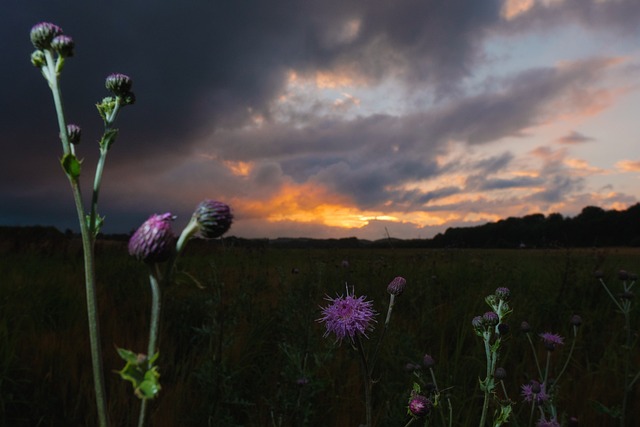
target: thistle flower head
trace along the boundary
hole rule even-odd
[[[170,257],[175,245],[175,237],[171,228],[171,222],[174,217],[169,213],[163,214],[154,214],[148,220],[144,222],[132,236],[129,241],[128,247],[130,255],[146,263],[155,263],[165,261]]]
[[[387,287],[387,292],[392,295],[397,296],[401,295],[403,292],[406,286],[406,281],[407,280],[402,277],[398,276],[399,277],[396,277],[391,281]]]
[[[482,317],[484,323],[489,326],[495,326],[497,325],[499,321],[499,317],[498,316],[495,312],[491,311],[485,313]]]
[[[544,419],[546,418],[541,418],[536,422],[536,427],[561,427],[561,424],[558,422],[556,418],[552,418],[549,420]]]
[[[545,347],[548,351],[555,351],[556,347],[564,344],[564,338],[557,334],[546,332],[539,335],[542,340]]]
[[[108,75],[105,81],[105,85],[106,89],[112,92],[117,96],[124,96],[128,95],[131,91],[132,81],[130,77],[124,74],[118,73],[113,73]]]
[[[81,129],[78,125],[74,124],[68,124],[67,127],[67,135],[70,143],[75,145],[80,143],[81,135]]]
[[[324,336],[331,334],[335,334],[336,340],[340,342],[346,337],[352,340],[358,335],[362,335],[366,337],[366,333],[373,329],[374,318],[376,314],[372,306],[372,301],[366,301],[364,296],[356,297],[347,293],[347,295],[334,298],[326,297],[325,299],[331,303],[322,309],[322,317],[316,321],[325,323],[326,330]]]
[[[54,24],[47,22],[42,22],[33,26],[30,32],[30,38],[32,43],[35,48],[40,50],[49,49],[51,45],[52,40],[57,36],[62,34],[62,29],[58,26]]]
[[[233,216],[231,212],[230,208],[227,204],[217,201],[206,199],[197,206],[194,215],[199,227],[199,234],[205,238],[216,238],[222,236],[225,232],[229,230],[233,220]]]
[[[571,316],[570,320],[570,324],[577,327],[582,325],[582,320],[581,316],[575,314]]]
[[[495,292],[495,296],[504,301],[508,301],[510,296],[510,291],[508,288],[504,287],[498,287]]]
[[[502,367],[497,367],[494,373],[494,377],[498,380],[503,380],[507,377],[507,373],[506,370]]]
[[[520,326],[520,330],[524,333],[528,333],[531,332],[531,328],[530,324],[526,321],[522,321]]]
[[[62,57],[69,57],[73,56],[75,44],[72,38],[66,35],[61,34],[55,37],[51,42],[51,48]]]
[[[423,358],[423,362],[424,366],[428,369],[433,367],[435,364],[435,359],[429,354],[425,354]]]
[[[527,384],[521,385],[521,394],[526,402],[531,402],[540,405],[544,403],[549,399],[549,395],[546,392],[546,387],[544,383],[540,383],[534,380]]]
[[[429,414],[433,406],[431,400],[424,396],[419,394],[413,394],[410,399],[408,407],[409,412],[416,417],[423,417]]]
[[[472,320],[472,325],[474,328],[474,329],[478,330],[482,328],[484,324],[482,316],[475,316]]]

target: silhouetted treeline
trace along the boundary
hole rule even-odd
[[[231,236],[211,241],[195,241],[189,245],[195,250],[205,250],[215,246],[245,247],[263,249],[268,247],[279,248],[439,248],[500,248],[537,247],[541,248],[564,247],[598,247],[629,246],[640,247],[640,202],[623,211],[607,210],[593,206],[585,207],[576,217],[565,217],[558,213],[544,215],[539,213],[517,218],[512,217],[478,226],[450,228],[430,239],[405,239],[387,238],[373,241],[360,239],[354,237],[337,239],[289,238],[267,239],[248,239]],[[59,250],[61,246],[66,250],[70,247],[80,250],[79,236],[67,230],[63,233],[53,227],[34,226],[30,227],[0,227],[0,253],[16,250],[44,252]],[[98,246],[102,242],[122,243],[125,247],[130,234],[114,234],[110,235],[99,235]]]
[[[475,227],[451,228],[431,239],[432,247],[512,248],[517,247],[573,247],[640,246],[640,202],[623,211],[607,210],[593,206],[584,207],[580,214],[572,218],[553,213],[546,216],[542,214],[533,214],[518,218],[509,218]]]

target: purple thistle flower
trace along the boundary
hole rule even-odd
[[[523,397],[526,402],[533,402],[540,405],[547,401],[550,398],[546,392],[546,387],[544,383],[541,384],[536,381],[533,381],[528,384],[521,385],[521,393]]]
[[[496,289],[495,294],[498,298],[503,300],[506,301],[509,299],[510,295],[510,291],[508,288],[504,287],[500,287]]]
[[[171,228],[171,222],[174,218],[171,213],[160,214],[153,215],[139,227],[129,240],[128,248],[130,255],[146,263],[153,263],[165,261],[169,258],[175,245],[175,237]]]
[[[561,426],[556,419],[557,418],[551,418],[551,419],[547,421],[546,419],[542,418],[541,418],[536,422],[536,427],[559,427]]]
[[[131,92],[132,82],[131,78],[127,75],[119,73],[111,73],[105,80],[105,87],[116,95],[119,96],[124,96]]]
[[[435,364],[435,359],[429,354],[425,354],[423,358],[423,363],[426,368],[432,368]]]
[[[542,340],[545,347],[548,351],[554,351],[558,345],[564,345],[564,338],[557,334],[553,334],[548,332],[539,334]]]
[[[495,312],[491,311],[490,312],[486,312],[482,317],[483,321],[486,325],[492,326],[496,326],[497,325],[499,321],[499,317],[498,316]]]
[[[387,288],[387,292],[392,295],[397,296],[401,295],[403,292],[406,286],[406,281],[407,280],[402,277],[398,276],[393,279],[389,284]]]
[[[357,334],[366,336],[366,332],[373,329],[372,324],[375,320],[374,318],[376,314],[372,306],[372,301],[366,301],[364,296],[357,297],[347,294],[347,297],[339,296],[335,298],[326,297],[325,299],[331,303],[326,307],[322,308],[322,317],[316,321],[325,323],[326,328],[325,337],[332,333],[336,335],[336,340],[340,342],[348,336],[352,341]]]
[[[432,402],[426,397],[418,394],[414,394],[410,399],[408,407],[411,414],[417,417],[422,417],[428,415],[431,410],[433,406]]]

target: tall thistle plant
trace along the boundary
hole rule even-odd
[[[31,28],[30,37],[35,49],[31,56],[31,63],[40,70],[52,93],[62,146],[61,166],[70,184],[78,218],[83,247],[86,297],[92,365],[98,423],[100,427],[110,426],[105,387],[96,290],[95,257],[95,241],[105,219],[98,212],[98,203],[102,178],[107,156],[118,135],[118,130],[114,126],[121,109],[135,102],[131,78],[124,74],[111,74],[106,78],[105,87],[111,94],[95,105],[104,123],[104,130],[99,142],[99,158],[95,169],[90,208],[85,210],[80,184],[82,162],[76,155],[76,147],[80,142],[82,131],[78,125],[67,122],[63,105],[60,83],[60,78],[67,59],[74,55],[74,41],[57,25],[42,21]],[[194,237],[217,238],[229,230],[233,217],[229,207],[224,203],[206,199],[198,205],[188,224],[177,240],[171,229],[171,223],[175,217],[169,213],[152,215],[132,236],[128,248],[131,255],[148,265],[152,297],[151,319],[148,344],[146,353],[138,353],[124,349],[118,349],[118,353],[127,363],[119,373],[122,378],[132,383],[135,395],[142,400],[138,424],[144,426],[147,401],[155,397],[160,390],[158,367],[154,363],[158,357],[157,345],[160,314],[161,285],[169,280],[177,259],[184,249],[187,242]]]
[[[402,294],[406,286],[406,279],[398,276],[389,283],[387,288],[390,298],[385,321],[380,332],[376,346],[372,354],[366,352],[363,343],[363,338],[367,338],[367,333],[373,330],[374,326],[376,313],[373,307],[373,303],[364,296],[356,297],[352,289],[350,293],[347,285],[346,296],[339,295],[335,298],[327,297],[328,305],[322,308],[322,316],[318,321],[324,323],[326,328],[325,336],[335,335],[336,342],[341,343],[346,337],[352,346],[358,353],[363,374],[366,418],[366,427],[373,427],[373,399],[372,392],[375,381],[373,375],[377,359],[385,333],[389,326],[392,313],[395,303],[395,298]]]

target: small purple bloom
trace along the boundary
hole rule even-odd
[[[561,427],[561,426],[556,419],[557,418],[553,418],[547,421],[546,419],[542,418],[536,422],[536,427]]]
[[[64,35],[57,35],[51,42],[51,48],[55,51],[62,57],[69,57],[73,56],[75,44],[72,38],[68,36]]]
[[[526,321],[522,321],[520,328],[522,332],[527,333],[528,333],[531,331],[531,327],[529,323]]]
[[[531,383],[522,385],[521,388],[522,389],[521,393],[523,397],[526,402],[531,402],[535,403],[539,405],[547,401],[549,397],[546,392],[546,388],[545,383],[541,384],[536,381],[532,381]]]
[[[433,357],[429,354],[425,354],[423,358],[423,363],[426,368],[431,368],[435,365],[435,361]]]
[[[475,316],[472,320],[472,326],[477,330],[483,327],[483,318],[480,316]]]
[[[553,334],[548,332],[539,334],[542,340],[545,347],[548,351],[555,351],[556,347],[564,344],[563,337],[557,334]]]
[[[429,414],[433,406],[432,402],[426,397],[418,394],[414,394],[409,402],[409,410],[411,414],[417,417],[423,417]]]
[[[582,322],[582,317],[576,314],[570,318],[570,324],[573,326],[577,326],[575,327],[581,326]]]
[[[374,318],[376,314],[372,306],[372,301],[366,301],[364,296],[357,297],[347,294],[347,297],[340,296],[333,298],[328,297],[325,299],[331,303],[326,307],[322,308],[322,317],[317,321],[325,323],[326,328],[325,337],[332,333],[335,334],[337,341],[341,342],[347,335],[352,341],[357,334],[366,336],[367,331],[373,330],[372,322],[376,322]]]
[[[495,294],[498,298],[503,300],[506,301],[509,299],[510,295],[510,291],[508,288],[504,287],[500,287],[496,289]]]
[[[494,326],[498,324],[499,320],[498,316],[495,312],[491,311],[490,312],[486,312],[482,317],[484,323],[490,326]]]

